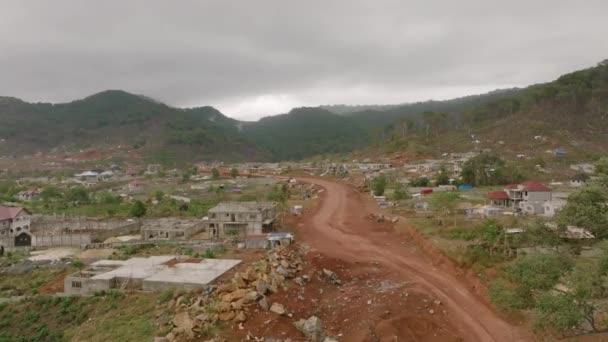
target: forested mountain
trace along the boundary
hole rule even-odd
[[[469,142],[471,133],[497,140],[516,139],[533,134],[554,134],[562,139],[568,138],[579,145],[592,140],[597,147],[608,147],[608,60],[594,67],[567,74],[552,82],[535,85],[522,89],[499,90],[485,94],[444,101],[431,101],[401,105],[349,107],[344,105],[294,109],[288,113],[264,118],[256,122],[241,122],[227,117],[211,106],[186,109],[174,108],[146,97],[115,90],[102,92],[77,101],[59,104],[41,103],[28,103],[12,97],[0,97],[0,156],[45,152],[55,149],[70,150],[102,146],[128,145],[145,155],[164,162],[207,160],[257,160],[261,161],[294,160],[321,154],[343,153],[374,144],[386,145],[394,149],[401,149],[413,144],[425,147],[427,153],[439,153],[447,146],[454,148],[461,142]]]
[[[257,122],[248,123],[243,126],[243,135],[263,148],[271,152],[276,160],[300,159],[318,154],[349,152],[355,148],[359,148],[370,142],[370,132],[351,118],[338,115],[320,108],[297,108],[286,114],[263,118]]]
[[[21,153],[42,152],[61,147],[68,149],[127,144],[160,161],[171,161],[207,159],[241,160],[246,159],[268,159],[270,155],[238,134],[237,121],[228,118],[212,107],[205,107],[189,109],[176,109],[145,97],[124,92],[112,90],[99,93],[80,100],[62,104],[28,103],[12,98],[0,98],[0,137],[5,140],[0,147],[4,154],[15,155]]]

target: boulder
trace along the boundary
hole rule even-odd
[[[230,311],[228,312],[227,312],[219,314],[219,320],[222,321],[229,321],[235,318],[236,315],[234,311]]]
[[[257,282],[256,287],[256,291],[261,294],[263,295],[267,294],[269,290],[269,286],[267,282],[262,279],[259,279]]]
[[[244,312],[242,310],[238,312],[235,317],[234,320],[238,322],[245,322],[247,318]]]
[[[323,341],[324,337],[323,326],[321,321],[317,316],[312,316],[307,319],[301,319],[295,323],[294,321],[294,326],[301,332],[309,339],[314,342],[319,342]]]
[[[296,277],[295,279],[294,277],[294,282],[300,286],[303,287],[307,284],[306,283],[302,277]]]
[[[227,312],[231,310],[232,307],[230,303],[226,302],[220,302],[217,307],[217,311],[221,313]]]
[[[338,278],[337,274],[332,271],[327,269],[323,269],[323,275],[334,284],[336,285],[340,285],[341,283],[340,279]]]
[[[284,277],[287,277],[289,274],[289,270],[281,265],[277,267],[276,272],[278,274]]]
[[[258,304],[261,309],[265,311],[268,311],[270,307],[270,305],[266,297],[262,297],[259,301],[258,299]]]
[[[282,304],[281,304],[274,302],[271,306],[269,310],[274,313],[280,315],[285,315],[287,312]]]
[[[247,304],[258,300],[261,296],[257,291],[249,291],[242,299],[244,304]]]
[[[226,294],[222,296],[222,301],[227,302],[232,302],[240,299],[246,296],[249,291],[246,289],[240,289],[233,292]]]
[[[235,284],[231,283],[226,283],[228,284],[223,284],[218,286],[216,291],[219,294],[231,292],[233,292],[237,290]]]
[[[175,325],[175,330],[177,333],[181,333],[186,335],[190,337],[194,337],[192,329],[194,326],[194,322],[190,318],[188,312],[181,312],[176,314],[173,320],[173,324]]]

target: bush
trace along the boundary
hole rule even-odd
[[[373,193],[376,196],[383,196],[387,185],[387,181],[385,176],[380,176],[375,178],[371,181],[371,185]]]
[[[161,293],[158,298],[158,302],[159,304],[163,304],[168,302],[173,298],[174,292],[173,290],[168,290]]]
[[[147,209],[143,202],[142,202],[138,200],[133,205],[130,210],[130,216],[136,217],[139,218],[145,216],[147,212]]]
[[[210,248],[205,251],[204,256],[205,258],[212,259],[216,258],[216,255],[214,249]]]

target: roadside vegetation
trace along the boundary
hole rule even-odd
[[[573,191],[568,198],[566,205],[551,219],[540,216],[497,216],[485,219],[466,216],[459,205],[466,203],[465,207],[484,203],[483,194],[502,184],[522,181],[522,177],[507,164],[492,156],[482,154],[483,161],[479,159],[466,163],[463,168],[464,182],[480,186],[470,191],[438,192],[425,196],[424,200],[429,207],[418,212],[401,209],[402,213],[410,217],[408,221],[433,240],[438,247],[460,267],[473,270],[488,286],[490,299],[501,310],[522,314],[529,319],[534,329],[540,333],[549,333],[555,336],[571,336],[608,331],[608,247],[608,182],[608,158],[599,158],[596,163],[596,174],[588,184]],[[569,227],[585,227],[595,238],[574,238],[565,233]],[[438,184],[436,180],[413,179],[411,184]],[[416,203],[411,200],[401,200],[401,207],[411,207]],[[492,167],[480,167],[484,163],[490,163]],[[394,188],[396,184],[389,182],[389,188]]]

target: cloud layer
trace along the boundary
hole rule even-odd
[[[396,103],[430,99],[440,99],[551,80],[563,73],[592,65],[608,57],[607,22],[608,1],[590,0],[583,3],[549,0],[517,1],[300,1],[94,1],[73,0],[39,1],[5,0],[0,11],[0,94],[15,96],[31,101],[68,101],[107,89],[121,89],[150,96],[175,106],[214,105],[230,116],[247,119],[284,112],[295,106],[342,103],[347,104]]]

